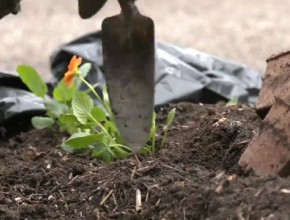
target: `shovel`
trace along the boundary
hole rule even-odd
[[[122,10],[120,14],[115,16],[106,18],[102,24],[103,63],[104,67],[104,72],[109,94],[111,106],[119,132],[128,146],[136,153],[145,145],[149,137],[154,109],[154,88],[155,66],[155,52],[154,29],[154,22],[148,17],[142,16],[135,5],[133,0],[118,0]]]

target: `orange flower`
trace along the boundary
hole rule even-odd
[[[73,80],[75,75],[78,71],[78,68],[81,63],[82,63],[82,59],[81,57],[77,58],[76,56],[73,56],[68,66],[68,70],[65,74],[64,80],[65,84],[69,87],[72,87],[73,85]]]

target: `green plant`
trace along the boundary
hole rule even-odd
[[[235,97],[231,99],[226,103],[226,106],[237,106],[239,103],[239,101],[237,97]]]
[[[123,143],[122,138],[114,122],[114,118],[111,109],[106,85],[103,89],[102,99],[96,92],[94,88],[98,85],[93,86],[84,79],[90,71],[91,65],[87,63],[80,66],[82,60],[74,56],[71,61],[67,72],[64,77],[53,90],[53,97],[49,97],[47,86],[34,68],[22,65],[17,67],[17,71],[21,79],[34,94],[44,99],[44,103],[47,110],[45,117],[36,117],[32,118],[32,124],[36,129],[51,128],[58,129],[71,135],[69,138],[62,143],[62,148],[67,151],[73,153],[77,152],[89,154],[97,158],[106,162],[110,162],[116,159],[127,157],[133,153],[130,148]],[[157,129],[156,122],[156,113],[154,112],[151,131],[148,142],[140,152],[144,154],[156,152],[156,135]],[[172,109],[168,115],[167,122],[163,129],[164,133],[160,147],[164,145],[168,129],[174,119],[175,109]],[[91,96],[95,96],[101,106],[95,105]],[[88,89],[83,91],[79,90],[82,83],[86,85]]]

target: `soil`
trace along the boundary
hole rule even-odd
[[[203,105],[180,103],[174,106],[178,109],[176,118],[170,130],[166,145],[155,154],[147,157],[138,156],[118,161],[111,164],[104,164],[94,159],[78,155],[67,154],[59,147],[65,135],[49,130],[35,130],[21,134],[0,143],[0,219],[153,219],[278,219],[290,219],[290,182],[288,178],[281,179],[277,177],[261,178],[243,170],[237,164],[239,159],[261,122],[253,108],[247,106]],[[137,189],[141,191],[142,209],[138,211],[135,210]],[[159,125],[163,123],[170,106],[159,112]]]

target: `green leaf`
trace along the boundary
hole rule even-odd
[[[161,146],[163,146],[167,137],[168,130],[173,121],[175,116],[176,110],[174,107],[169,113],[167,117],[167,121],[165,126],[164,129],[164,134],[162,140]]]
[[[58,84],[56,88],[53,91],[53,96],[56,100],[60,102],[64,102],[72,100],[73,97],[75,93],[75,87],[69,88],[65,83],[63,78]]]
[[[79,93],[76,93],[72,101],[72,109],[74,114],[78,120],[79,121],[83,124],[86,124],[88,120],[88,119],[91,115],[91,114],[93,107],[93,101],[90,97],[90,96],[85,93],[81,92],[77,92]]]
[[[115,124],[116,123],[114,123],[111,121],[106,121],[104,126],[105,128],[108,132],[115,140],[115,142],[120,143],[124,143],[124,140],[120,134],[120,133]]]
[[[152,146],[146,145],[138,152],[142,155],[146,155],[145,156],[153,152],[154,152],[152,148]]]
[[[154,139],[156,135],[156,114],[157,113],[153,112],[152,123],[151,127],[150,136],[149,136],[152,141],[153,137]]]
[[[156,122],[156,114],[157,113],[153,112],[152,122],[150,134],[149,138],[151,141],[151,148],[149,148],[153,151],[151,152],[155,152],[156,138],[156,129],[157,131]]]
[[[67,115],[62,115],[59,119],[60,123],[64,125],[71,126],[77,126],[79,123],[76,117],[72,114],[65,114]]]
[[[54,120],[52,118],[44,117],[40,117],[36,116],[32,118],[32,122],[31,120],[33,126],[37,129],[42,129],[51,127],[54,123]]]
[[[108,148],[110,147],[102,146],[96,146],[93,151],[92,156],[103,161],[108,163],[112,162],[113,158],[114,160],[114,155],[112,151]]]
[[[118,147],[114,147],[112,150],[114,153],[118,158],[122,158],[122,159],[127,157],[132,154],[122,149],[121,147],[117,146]]]
[[[176,110],[176,108],[173,108],[169,113],[167,117],[167,121],[165,126],[166,128],[164,129],[169,128],[173,121],[175,116]]]
[[[103,136],[103,134],[96,134],[78,133],[74,133],[69,139],[65,141],[65,145],[71,146],[74,147],[86,147],[92,144],[93,144],[98,141],[102,140]]]
[[[45,83],[42,79],[38,72],[32,67],[30,66],[20,65],[17,67],[17,71],[20,77],[23,82],[30,90],[32,92],[36,95],[42,98],[46,95],[48,91],[47,87]]]
[[[119,132],[115,124],[111,121],[106,121],[105,124],[105,126],[104,126],[106,130],[110,133],[119,133]]]
[[[81,65],[79,69],[80,75],[81,77],[86,78],[86,77],[90,71],[92,66],[92,64],[90,63],[86,63],[82,65]]]
[[[85,124],[81,124],[77,126],[81,129],[91,129],[96,127],[96,123],[94,122],[88,122]],[[81,123],[78,121],[77,119],[78,123]]]
[[[238,99],[239,98],[235,97],[233,98],[227,102],[226,106],[237,106],[238,104]]]
[[[110,118],[112,121],[112,115],[111,111],[110,102],[109,98],[107,85],[106,84],[103,88],[103,93],[102,91],[103,98],[103,102],[105,106],[103,106],[111,112],[107,112],[110,114]]]
[[[94,118],[96,120],[99,122],[105,121],[107,120],[105,112],[100,108],[98,106],[94,106],[96,107],[93,107],[91,114]]]
[[[101,133],[99,134],[100,136],[100,140],[99,138],[97,146],[98,145],[100,144],[104,146],[109,146],[111,144],[112,140],[110,136],[109,136],[105,133]]]
[[[54,117],[57,118],[69,111],[69,110],[68,106],[57,101],[49,98],[50,99],[45,99],[45,106],[47,110],[47,112],[50,117]]]
[[[86,147],[81,146],[79,147],[74,147],[67,145],[64,144],[64,142],[61,146],[61,148],[67,152],[72,153],[82,153],[87,152],[92,150],[86,146]]]

